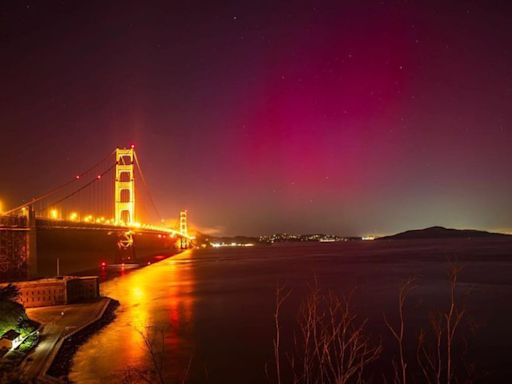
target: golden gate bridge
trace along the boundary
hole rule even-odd
[[[79,174],[39,195],[5,212],[0,215],[0,279],[16,279],[43,276],[51,273],[56,257],[66,251],[76,255],[63,257],[64,271],[73,272],[81,268],[85,269],[97,262],[106,265],[106,258],[111,264],[143,261],[152,251],[157,252],[175,247],[187,248],[193,238],[189,233],[186,210],[181,210],[177,227],[166,226],[153,199],[134,147],[126,148],[118,148]],[[136,256],[135,248],[143,251]]]

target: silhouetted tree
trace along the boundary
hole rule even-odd
[[[325,383],[348,384],[360,384],[365,382],[365,376],[367,367],[380,356],[382,349],[380,343],[370,340],[366,328],[366,320],[358,318],[351,309],[350,298],[339,296],[332,292],[322,292],[318,287],[314,287],[301,305],[298,323],[298,334],[295,338],[296,351],[291,356],[290,361],[293,378],[291,382],[298,384],[321,384]],[[280,326],[279,319],[280,307],[289,295],[280,287],[276,293],[274,352],[275,354],[276,383],[282,383],[279,346],[280,342]]]
[[[0,301],[14,301],[18,298],[19,294],[19,290],[16,286],[12,284],[8,284],[7,286],[0,288]]]

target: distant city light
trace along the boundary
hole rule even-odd
[[[221,247],[251,247],[255,245],[252,243],[237,243],[233,242],[229,243],[220,242],[222,243],[216,242],[212,242],[214,243],[210,243],[211,246],[216,248]]]

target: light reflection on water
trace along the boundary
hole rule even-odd
[[[193,270],[188,263],[192,252],[187,251],[173,257],[147,267],[120,276],[102,284],[101,289],[103,295],[119,300],[121,304],[116,319],[82,346],[75,356],[70,380],[82,383],[103,383],[108,376],[108,382],[119,382],[124,368],[133,367],[144,370],[150,367],[147,350],[141,332],[150,338],[157,337],[162,331],[165,336],[165,349],[166,357],[172,360],[174,365],[187,360],[190,348],[182,331],[192,324],[194,310],[192,293],[194,286]],[[157,347],[160,352],[161,347]]]
[[[456,260],[463,268],[460,277],[461,287],[471,287],[471,294],[467,301],[467,311],[480,326],[470,342],[477,347],[475,359],[485,372],[499,372],[502,376],[486,379],[487,383],[501,383],[512,375],[511,338],[503,335],[510,335],[512,288],[512,240],[463,240],[364,242],[354,242],[323,244],[292,244],[246,249],[209,249],[186,252],[140,270],[132,271],[101,285],[103,293],[122,302],[116,319],[81,347],[76,355],[70,378],[78,384],[117,383],[121,381],[121,372],[130,366],[145,369],[149,367],[148,356],[139,331],[149,326],[151,335],[157,335],[161,328],[165,333],[165,372],[169,383],[178,382],[192,358],[189,383],[259,383],[268,382],[264,367],[272,363],[273,320],[276,283],[280,283],[291,289],[292,293],[282,309],[282,324],[287,333],[288,345],[282,344],[285,352],[293,350],[292,330],[297,320],[297,307],[315,279],[323,287],[341,294],[353,292],[354,311],[363,319],[368,318],[368,329],[377,337],[383,337],[383,343],[390,342],[389,333],[383,322],[384,312],[392,324],[397,324],[396,312],[397,293],[402,282],[411,276],[416,278],[417,287],[410,296],[408,318],[412,327],[423,326],[428,319],[428,312],[446,307],[448,260]]]

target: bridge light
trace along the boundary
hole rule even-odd
[[[101,179],[101,175],[99,175],[98,174],[97,179]]]
[[[3,204],[1,200],[0,203],[0,216],[3,212]]]
[[[78,174],[76,177],[75,175],[75,179],[78,179],[76,180],[80,179],[80,177]]]
[[[69,216],[70,221],[76,221],[78,218],[78,213],[76,212],[71,212]]]
[[[101,267],[106,267],[107,263],[104,261],[101,262]]]
[[[54,220],[58,219],[58,210],[56,209],[51,209],[50,212],[50,218]]]

